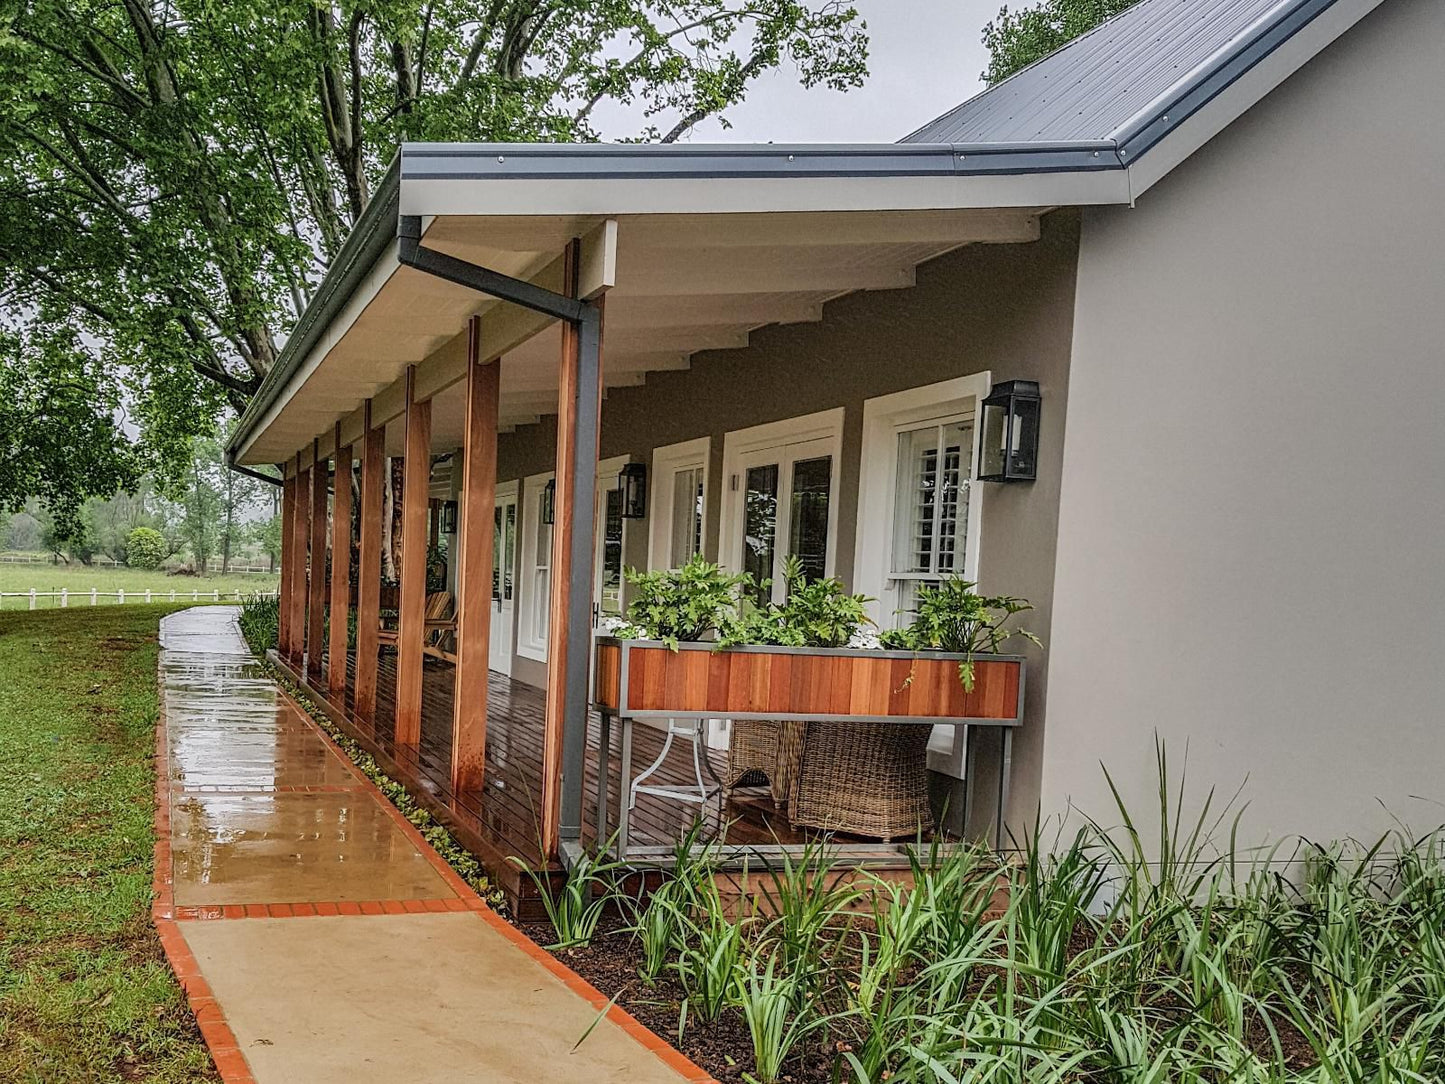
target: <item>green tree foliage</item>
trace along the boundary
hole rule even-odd
[[[149,569],[158,569],[168,554],[165,540],[160,532],[150,527],[137,527],[128,533],[126,548],[126,564],[132,568]]]
[[[1115,15],[1133,6],[1138,0],[1045,0],[1036,6],[1011,11],[1007,6],[1000,9],[999,16],[984,27],[983,42],[990,52],[989,66],[980,76],[991,86],[1049,54]]]
[[[57,537],[66,538],[80,530],[79,512],[86,498],[133,486],[139,478],[138,459],[118,423],[119,390],[100,359],[87,353],[80,336],[66,327],[32,327],[17,335],[0,327],[0,507],[18,511],[31,496],[40,497],[53,516]],[[0,196],[0,236],[24,213]],[[0,283],[8,276],[9,255],[1,252]]]
[[[81,500],[127,487],[147,469],[167,484],[188,483],[190,440],[215,432],[222,409],[241,410],[275,360],[279,347],[402,140],[596,140],[598,108],[620,104],[649,119],[633,137],[671,141],[741,100],[756,77],[786,62],[806,86],[855,87],[865,74],[866,28],[844,0],[293,0],[30,0],[0,8],[0,296],[5,299],[0,371],[17,370],[0,385],[0,508],[37,493],[55,508],[62,533],[73,528]],[[121,395],[132,430],[117,424]]]

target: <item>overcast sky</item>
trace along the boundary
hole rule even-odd
[[[852,0],[867,25],[870,40],[869,73],[863,87],[844,94],[823,89],[803,90],[789,64],[755,81],[744,103],[727,113],[733,127],[725,128],[711,118],[695,128],[689,142],[893,142],[982,89],[979,74],[987,66],[987,54],[980,41],[983,25],[996,15],[1003,0]],[[638,121],[619,110],[596,117],[606,136],[621,137],[637,131]]]

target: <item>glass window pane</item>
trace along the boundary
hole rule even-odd
[[[940,427],[941,440],[938,452],[942,465],[938,493],[939,506],[936,571],[943,576],[962,571],[961,555],[967,531],[967,505],[969,454],[971,446],[972,426],[967,422],[953,422]]]
[[[779,472],[777,463],[747,469],[746,473],[744,519],[743,570],[760,583],[773,577]],[[760,606],[769,602],[770,590],[760,587],[755,597]]]
[[[897,573],[931,573],[934,568],[934,503],[938,482],[937,427],[931,426],[899,434],[897,483],[894,512],[894,537],[892,570]]]
[[[600,607],[603,613],[618,614],[622,613],[623,551],[623,492],[619,488],[606,492],[600,594]]]
[[[673,496],[670,546],[668,559],[670,567],[679,567],[695,554],[701,552],[701,537],[703,489],[701,467],[675,471],[673,478]]]
[[[515,564],[516,526],[517,507],[515,503],[508,503],[505,507],[505,517],[502,537],[504,542],[500,548],[504,552],[503,583],[503,599],[510,602],[513,598],[514,586],[513,580]]]
[[[492,597],[494,602],[501,600],[501,589],[502,547],[500,543],[503,530],[503,507],[499,505],[494,508],[494,535],[492,581]]]
[[[812,580],[824,577],[826,566],[830,491],[831,485],[831,455],[798,461],[794,464],[791,494],[789,548],[791,554],[799,559],[806,579]]]

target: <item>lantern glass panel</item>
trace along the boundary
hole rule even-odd
[[[979,475],[988,479],[998,479],[1005,476],[1006,466],[1006,451],[1010,443],[1008,431],[1009,413],[1005,402],[985,402],[982,407],[980,457]]]
[[[1010,478],[1025,479],[1035,478],[1037,469],[1036,456],[1039,432],[1040,400],[1032,398],[1018,398],[1013,401],[1013,417],[1011,425],[1010,449],[1007,473]]]

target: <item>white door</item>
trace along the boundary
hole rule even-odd
[[[495,526],[492,580],[492,608],[489,644],[489,668],[509,676],[512,668],[512,653],[516,591],[515,578],[518,530],[518,500],[516,484],[499,489],[495,504]]]
[[[730,520],[733,537],[728,541],[729,563],[768,587],[759,589],[757,600],[761,605],[770,600],[781,602],[785,597],[784,567],[787,556],[797,557],[810,580],[833,574],[833,537],[836,512],[834,493],[837,470],[836,440],[826,437],[748,450],[737,457]]]

